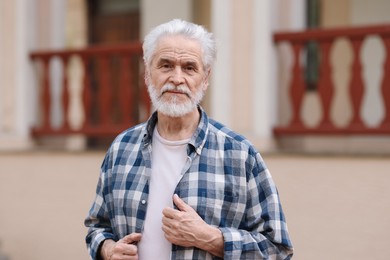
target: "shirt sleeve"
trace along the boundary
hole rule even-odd
[[[224,259],[291,259],[293,252],[293,248],[289,236],[287,226],[277,190],[270,173],[264,165],[260,155],[257,153],[254,164],[251,171],[247,173],[247,201],[245,218],[242,223],[239,229],[227,227],[220,228],[224,238]]]
[[[107,239],[114,239],[114,237],[106,204],[105,203],[103,194],[104,184],[104,180],[106,173],[106,166],[108,162],[108,155],[103,162],[101,172],[97,186],[96,191],[96,195],[91,208],[84,222],[85,226],[88,227],[88,232],[86,238],[86,242],[89,253],[92,259],[99,259],[98,252],[100,246],[103,241]]]

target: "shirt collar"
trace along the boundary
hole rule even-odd
[[[200,113],[200,120],[198,126],[195,131],[189,142],[190,147],[191,146],[190,150],[192,149],[191,148],[198,154],[200,154],[204,145],[206,141],[206,137],[208,132],[208,118],[206,113],[202,107],[198,105],[198,109]],[[146,132],[144,135],[143,139],[144,147],[148,145],[152,142],[153,132],[158,120],[157,114],[156,110],[151,116],[146,123]],[[189,153],[192,151],[187,151]]]

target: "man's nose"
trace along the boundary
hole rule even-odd
[[[175,68],[172,72],[172,74],[170,78],[170,81],[175,85],[180,85],[184,83],[184,77],[183,72],[181,68],[182,67],[175,67]]]

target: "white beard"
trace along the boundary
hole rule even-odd
[[[193,111],[199,105],[203,98],[204,94],[204,91],[201,87],[192,97],[192,94],[186,85],[180,85],[176,87],[172,84],[165,84],[159,93],[156,88],[151,84],[148,85],[148,91],[153,105],[157,111],[165,115],[172,117],[180,117],[185,115]],[[188,100],[181,102],[175,95],[166,102],[162,96],[165,92],[170,90],[174,90],[179,91],[187,95]]]

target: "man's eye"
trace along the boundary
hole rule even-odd
[[[189,71],[193,71],[196,69],[192,66],[187,66],[186,68],[185,66],[185,70]]]

